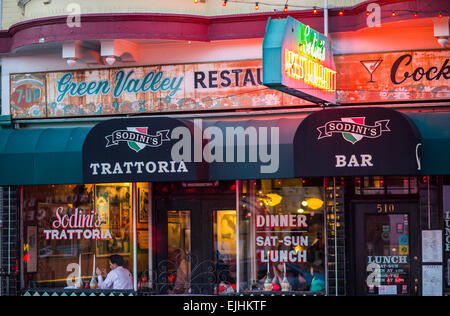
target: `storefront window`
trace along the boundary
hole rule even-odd
[[[324,213],[323,187],[304,186],[302,179],[284,179],[282,180],[266,180],[242,181],[240,187],[240,262],[240,291],[259,292],[324,292],[326,286],[325,267]]]
[[[217,277],[216,282],[218,287],[216,293],[221,294],[226,294],[235,293],[236,287],[236,250],[237,216],[235,210],[214,210],[214,259],[216,263]]]
[[[410,238],[409,233],[409,217],[407,214],[395,215],[378,215],[366,215],[365,220],[365,229],[366,233],[365,238],[365,249],[367,264],[368,262],[367,271],[366,294],[373,295],[405,295],[409,293],[408,287],[410,271],[409,252],[410,247],[409,242]]]
[[[137,221],[136,225],[137,243],[137,271],[138,283],[137,285],[139,290],[148,289],[151,285],[151,276],[149,270],[150,263],[149,259],[149,255],[151,247],[151,234],[149,229],[151,226],[149,225],[150,219],[150,213],[151,197],[149,185],[148,183],[137,183],[137,196],[136,194],[137,202]]]
[[[110,269],[109,260],[110,255],[120,255],[124,260],[124,267],[133,273],[132,202],[132,184],[109,184],[105,185],[71,185],[27,186],[23,188],[22,214],[23,250],[23,288],[98,288],[98,283],[95,277],[97,267],[105,269],[108,274]],[[145,248],[144,241],[141,246]],[[144,197],[142,203],[146,203]]]
[[[190,287],[191,273],[191,265],[190,254],[192,253],[191,248],[191,216],[190,211],[168,211],[168,257],[169,293],[174,294],[183,294],[188,292]]]

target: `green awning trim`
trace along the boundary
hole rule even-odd
[[[420,131],[423,139],[422,158],[422,175],[450,175],[450,112],[435,112],[433,113],[404,113],[412,119]]]
[[[17,130],[0,130],[0,185],[28,185],[51,184],[79,184],[83,183],[82,174],[82,148],[85,138],[91,128],[80,127],[78,128],[60,128]]]

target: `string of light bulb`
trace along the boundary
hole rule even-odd
[[[323,10],[325,8],[318,6],[308,6],[296,5],[288,4],[289,0],[283,5],[257,1],[258,2],[253,2],[255,11],[259,11],[260,7],[263,6],[278,7],[282,8],[283,12],[288,12],[290,8],[301,10],[311,10],[313,15],[317,15],[319,12],[319,10]],[[391,17],[396,17],[403,13],[412,15],[412,17],[417,18],[422,14],[430,15],[435,14],[439,18],[443,18],[445,14],[449,15],[450,11],[449,10],[443,11],[429,11],[407,10],[404,9],[400,10],[380,10],[383,12],[391,12]],[[252,2],[241,1],[237,0],[218,0],[222,2],[222,6],[225,7],[230,3],[245,4],[252,4]],[[329,7],[328,10],[338,10],[338,16],[344,16],[346,7],[336,8],[338,7]],[[201,0],[193,0],[194,4],[198,4]],[[366,15],[369,16],[373,11],[366,11]]]

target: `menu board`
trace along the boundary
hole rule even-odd
[[[424,265],[422,269],[422,274],[423,296],[442,296],[443,294],[442,287],[443,289],[442,276],[442,265]]]
[[[422,259],[424,263],[442,262],[443,258],[442,257],[442,230],[428,230],[426,231],[422,231]]]

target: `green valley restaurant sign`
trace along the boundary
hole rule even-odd
[[[291,17],[285,19],[269,19],[263,44],[263,84],[269,87],[318,104],[323,103],[336,104],[336,68],[334,63],[330,39],[317,31]]]

